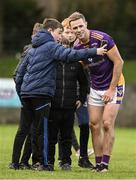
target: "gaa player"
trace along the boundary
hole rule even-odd
[[[84,16],[77,12],[76,12],[69,16],[70,20],[70,24],[72,29],[75,33],[79,41],[78,45],[75,47],[78,49],[97,47],[101,47],[102,45],[106,43],[108,52],[103,56],[98,56],[93,58],[89,58],[86,62],[90,70],[91,83],[90,94],[88,100],[88,104],[89,114],[91,118],[90,125],[92,133],[92,140],[95,154],[96,166],[96,171],[104,172],[108,170],[108,166],[111,154],[114,141],[114,126],[116,117],[121,103],[124,95],[124,78],[122,74],[123,62],[117,47],[113,39],[107,34],[103,32],[92,30],[87,29],[87,23]]]

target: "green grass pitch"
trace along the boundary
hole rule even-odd
[[[17,127],[16,125],[0,125],[0,179],[136,179],[136,130],[134,129],[127,129],[121,128],[123,129],[116,128],[116,135],[115,142],[112,155],[110,164],[109,171],[108,173],[101,173],[91,172],[91,170],[83,169],[79,167],[78,168],[77,162],[78,160],[76,156],[75,157],[75,153],[73,150],[72,159],[72,171],[70,172],[65,172],[60,170],[58,166],[57,156],[56,155],[55,171],[53,172],[48,172],[44,171],[40,172],[29,170],[12,170],[8,169],[8,164],[9,164],[11,160],[12,148],[13,142]],[[90,160],[94,163],[94,156],[90,156]],[[79,134],[79,129],[80,128],[76,127],[76,133]],[[91,138],[89,141],[89,146],[91,146]]]

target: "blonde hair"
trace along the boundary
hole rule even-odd
[[[33,28],[32,35],[34,35],[43,28],[43,25],[39,23],[35,23]]]
[[[86,17],[82,14],[76,11],[77,12],[75,12],[69,16],[69,25],[71,21],[75,21],[79,19],[84,19],[82,20],[86,21],[85,18]]]

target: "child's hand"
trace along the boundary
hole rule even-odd
[[[103,45],[102,47],[98,48],[97,49],[97,55],[102,55],[106,54],[107,51],[106,46],[107,48],[107,44]]]

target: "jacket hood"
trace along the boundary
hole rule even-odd
[[[51,32],[50,34],[47,30],[42,30],[40,31],[33,37],[31,43],[32,41],[32,46],[36,48],[37,47],[42,46],[40,45],[47,43],[45,42],[54,41],[54,39],[52,35],[51,36]]]

